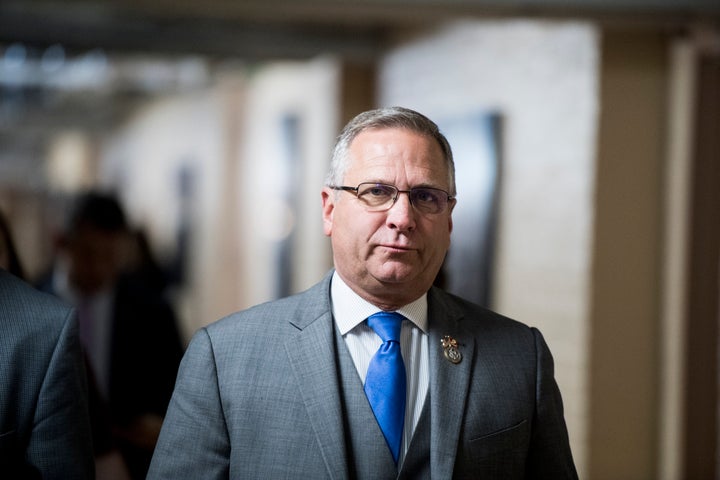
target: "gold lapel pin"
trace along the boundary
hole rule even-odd
[[[453,337],[446,335],[441,339],[441,343],[444,353],[445,358],[454,364],[460,363],[462,359],[462,355],[458,348],[458,343]]]

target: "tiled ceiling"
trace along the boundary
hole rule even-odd
[[[45,46],[60,42],[68,48],[86,49],[100,47],[107,50],[154,51],[165,53],[194,53],[242,56],[246,58],[302,57],[330,50],[349,55],[367,55],[377,51],[379,41],[397,31],[463,16],[487,17],[578,17],[613,23],[663,23],[669,25],[684,25],[710,20],[717,24],[720,13],[720,1],[716,0],[3,0],[0,4],[0,42],[20,41]]]
[[[121,120],[137,103],[162,90],[200,87],[212,77],[214,67],[230,58],[250,62],[272,59],[300,59],[328,53],[362,61],[374,58],[391,40],[413,34],[414,30],[457,18],[588,18],[606,25],[677,29],[704,23],[720,26],[720,0],[303,0],[1,0],[0,5],[0,178],[4,168],[21,172],[11,161],[29,165],[42,154],[43,145],[57,127],[102,130]]]

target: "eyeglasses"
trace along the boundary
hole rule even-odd
[[[332,189],[354,192],[358,199],[364,203],[369,212],[379,212],[388,210],[395,204],[400,193],[407,193],[412,206],[419,212],[425,214],[439,214],[445,211],[449,203],[456,199],[447,192],[440,189],[428,187],[415,187],[409,190],[400,190],[392,185],[371,182],[361,183],[357,187],[341,186],[328,186]]]

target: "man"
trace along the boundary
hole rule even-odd
[[[21,279],[25,279],[24,269],[20,260],[16,247],[8,220],[0,210],[0,268],[3,268],[15,276]]]
[[[148,478],[336,478],[381,479],[402,478],[563,479],[576,477],[550,354],[539,332],[432,287],[449,246],[455,195],[454,169],[450,147],[433,122],[416,112],[399,107],[365,112],[346,125],[336,145],[326,186],[322,192],[324,231],[331,239],[335,269],[323,281],[301,294],[251,308],[199,330],[186,352]]]
[[[174,313],[169,304],[153,290],[129,281],[123,273],[129,237],[127,220],[119,202],[112,194],[91,191],[79,195],[72,203],[68,217],[57,243],[57,259],[52,273],[41,285],[41,289],[54,293],[77,307],[80,337],[88,359],[94,440],[98,469],[117,464],[117,452],[121,453],[133,479],[145,478],[162,420],[170,398],[182,353],[182,346]]]
[[[93,457],[87,401],[87,386],[77,327],[77,320],[72,309],[51,296],[39,292],[5,270],[0,268],[0,477],[11,479],[85,479],[94,478]]]

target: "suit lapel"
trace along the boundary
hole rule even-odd
[[[334,327],[329,307],[329,297],[326,298],[324,312],[309,317],[297,312],[293,324],[300,329],[297,335],[293,335],[285,344],[286,351],[318,443],[330,478],[349,478],[344,438],[341,401],[334,341]],[[328,287],[328,282],[323,282],[319,285]],[[323,305],[322,301],[313,305]]]
[[[431,469],[433,478],[448,478],[452,477],[462,423],[465,413],[465,407],[472,371],[472,365],[476,347],[474,337],[464,331],[461,321],[462,313],[447,297],[433,288],[429,297],[429,343],[431,422]],[[457,341],[459,350],[463,358],[458,364],[453,363],[445,357],[441,341],[446,334]]]

